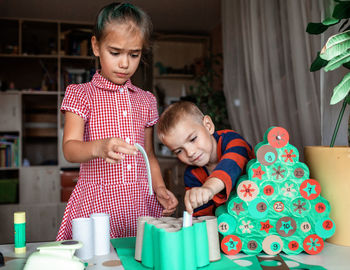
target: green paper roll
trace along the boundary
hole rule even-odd
[[[291,180],[286,180],[279,183],[279,192],[280,198],[284,198],[289,201],[291,199],[293,199],[300,195],[299,190],[299,184],[298,184]],[[289,206],[289,203],[288,205],[285,206]]]
[[[336,227],[334,221],[328,217],[318,220],[317,223],[315,225],[316,234],[322,238],[325,239],[331,237],[335,232]]]
[[[311,218],[315,220],[321,219],[329,216],[331,209],[331,207],[328,201],[324,198],[320,196],[313,200],[309,201],[311,205],[310,214]]]
[[[296,217],[303,217],[311,214],[311,206],[309,201],[302,197],[297,197],[291,202],[289,206],[292,214]]]
[[[309,169],[305,163],[300,162],[296,162],[294,165],[290,166],[288,166],[290,178],[299,183],[300,183],[304,180],[309,179],[310,176]]]
[[[215,212],[215,216],[218,217],[222,214],[227,213],[227,208],[226,204],[224,204],[216,208]]]
[[[279,161],[288,165],[292,165],[297,163],[298,161],[299,163],[299,152],[296,147],[288,143],[287,145],[282,148],[277,148],[278,157]]]
[[[296,255],[302,252],[303,250],[303,245],[302,247],[303,240],[302,238],[291,236],[293,237],[283,237],[282,239],[283,243],[283,247],[282,251],[288,255]]]
[[[268,172],[267,167],[256,161],[247,169],[249,179],[252,180],[256,181],[260,181],[267,180],[268,178]]]
[[[183,252],[182,231],[170,232],[160,229],[159,232],[160,250],[159,248],[160,266],[160,270],[175,270],[182,269],[182,265],[184,264],[184,259]]]
[[[225,214],[220,215],[217,220],[218,224],[218,229],[219,233],[225,236],[225,235],[234,234],[236,227],[236,220],[234,217],[227,213],[223,213]]]
[[[192,270],[197,268],[196,263],[195,241],[194,230],[194,226],[189,226],[191,227],[183,227],[181,231],[182,231],[183,251],[183,256],[184,260],[183,263],[184,263],[181,269],[186,270]]]
[[[262,239],[264,238],[259,239],[250,237],[249,238],[245,238],[243,241],[242,250],[245,254],[251,255],[255,255],[260,253],[262,250]]]
[[[209,255],[208,238],[207,234],[206,223],[204,222],[200,222],[202,223],[197,223],[193,225],[194,229],[195,241],[195,249],[196,263],[197,267],[203,267],[209,264]]]
[[[147,267],[152,268],[154,267],[153,254],[153,236],[152,229],[154,226],[149,224],[146,222],[144,226],[144,232],[142,248],[142,256],[141,254],[142,259],[141,261],[143,265]]]
[[[261,182],[259,187],[261,196],[264,199],[268,202],[270,202],[275,199],[279,196],[279,185],[274,181],[266,180],[268,181],[265,181]]]
[[[237,218],[238,217],[240,218],[248,215],[248,207],[246,202],[242,200],[238,197],[236,197],[231,199],[226,203],[227,207],[227,212],[232,216]]]
[[[249,160],[246,166],[246,171],[248,171],[251,166],[258,161],[254,158],[254,159]]]
[[[263,136],[263,142],[268,143],[268,135],[270,131],[276,127],[277,126],[271,126],[271,127],[267,129]]]
[[[240,218],[237,222],[237,227],[236,231],[239,233],[237,235],[243,239],[243,238],[248,237],[254,234],[259,234],[259,230],[258,226],[257,221],[256,221],[249,217],[242,217],[244,218]]]
[[[267,167],[267,174],[266,178],[277,182],[281,182],[289,178],[289,170],[287,165],[286,164],[279,161],[276,161],[275,163],[270,166]]]
[[[251,217],[255,219],[265,219],[269,212],[269,204],[265,200],[261,198],[257,198],[249,203],[248,207],[248,211]]]

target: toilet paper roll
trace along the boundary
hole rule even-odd
[[[94,254],[98,256],[101,255],[105,255],[109,254],[110,250],[110,232],[109,215],[104,213],[95,213],[90,216],[93,222],[93,228],[94,250]]]
[[[220,250],[220,244],[219,240],[218,227],[217,218],[214,216],[202,216],[197,219],[202,220],[206,222],[207,234],[208,238],[209,252],[209,260],[210,262],[217,261],[221,259]]]
[[[154,218],[149,216],[142,216],[138,218],[137,227],[136,241],[135,248],[135,260],[140,261],[141,261],[142,249],[143,238],[144,230],[144,226],[145,222],[148,222],[154,220]]]
[[[93,257],[94,255],[94,247],[93,230],[93,226],[92,219],[90,218],[77,218],[72,220],[72,236],[73,240],[76,240],[82,242],[83,244],[82,248],[78,249],[75,254],[78,257],[83,260],[87,260]]]

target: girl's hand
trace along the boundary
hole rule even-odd
[[[192,214],[194,209],[201,206],[205,204],[210,200],[212,199],[215,194],[214,193],[210,188],[203,186],[201,187],[194,187],[186,191],[184,201],[185,207],[187,212],[191,214]]]
[[[109,139],[105,139],[97,141],[96,142],[96,143],[94,151],[94,156],[97,157],[103,158],[106,162],[111,163],[117,163],[123,160],[125,154],[132,155],[136,155],[138,151],[136,147],[127,143],[123,140],[119,138],[107,138]]]
[[[156,187],[155,191],[157,198],[157,199],[159,202],[164,208],[163,212],[163,216],[168,216],[172,215],[175,211],[178,204],[178,201],[172,192],[168,190],[165,186],[162,186],[157,188]]]

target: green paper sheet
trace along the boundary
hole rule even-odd
[[[150,268],[145,267],[139,262],[134,259],[134,254],[136,238],[134,236],[129,238],[121,238],[111,239],[111,242],[117,253],[122,263],[125,270],[150,270]],[[221,254],[221,260],[215,262],[211,262],[210,264],[204,267],[198,268],[196,269],[205,270],[231,270],[233,269],[242,270],[247,268],[238,265],[228,258],[223,254]]]

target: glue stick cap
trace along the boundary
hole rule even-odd
[[[23,223],[27,222],[26,221],[26,219],[25,212],[15,212],[14,215],[14,223],[18,224]]]

